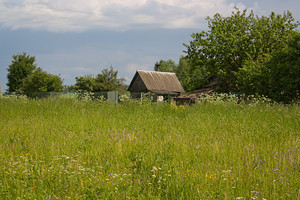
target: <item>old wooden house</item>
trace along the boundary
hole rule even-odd
[[[184,90],[181,85],[175,73],[151,71],[137,70],[129,86],[128,91],[130,91],[133,96],[138,94],[139,93],[148,93],[148,92],[156,94],[157,97],[176,96],[180,95]]]

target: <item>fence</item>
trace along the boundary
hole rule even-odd
[[[121,96],[125,95],[126,96],[130,95],[131,94],[127,92],[109,91],[107,92],[97,92],[93,93],[89,92],[39,92],[27,93],[26,95],[30,98],[39,99],[43,98],[62,99],[74,99],[87,100],[98,99],[105,100],[113,102],[117,102],[119,101]]]
[[[134,100],[139,101],[142,103],[146,101],[155,101],[153,102],[162,101],[171,101],[172,97],[168,94],[169,95],[159,95],[151,93],[145,93],[141,92],[135,93],[125,92],[111,91],[107,91],[105,92],[97,92],[93,93],[89,92],[38,92],[26,93],[26,96],[30,98],[37,99],[49,98],[56,99],[69,99],[90,100],[100,100],[112,102],[120,102],[128,100]],[[17,93],[7,93],[4,95],[15,95],[13,94],[19,95],[21,95]]]

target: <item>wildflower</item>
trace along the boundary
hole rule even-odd
[[[171,108],[177,111],[178,109],[178,107],[172,102],[171,104]]]
[[[230,170],[222,170],[223,173],[230,173],[232,171]]]
[[[185,106],[184,105],[180,105],[179,108],[180,109],[185,109]]]

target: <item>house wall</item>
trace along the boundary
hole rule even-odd
[[[139,75],[137,75],[130,89],[130,92],[134,93],[137,92],[137,93],[144,92],[148,92],[148,90],[145,85],[143,81]]]

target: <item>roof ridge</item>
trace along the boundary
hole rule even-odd
[[[158,73],[163,73],[176,74],[175,72],[167,72],[155,71],[141,70],[137,70],[137,72],[141,72],[139,71],[145,72]]]

